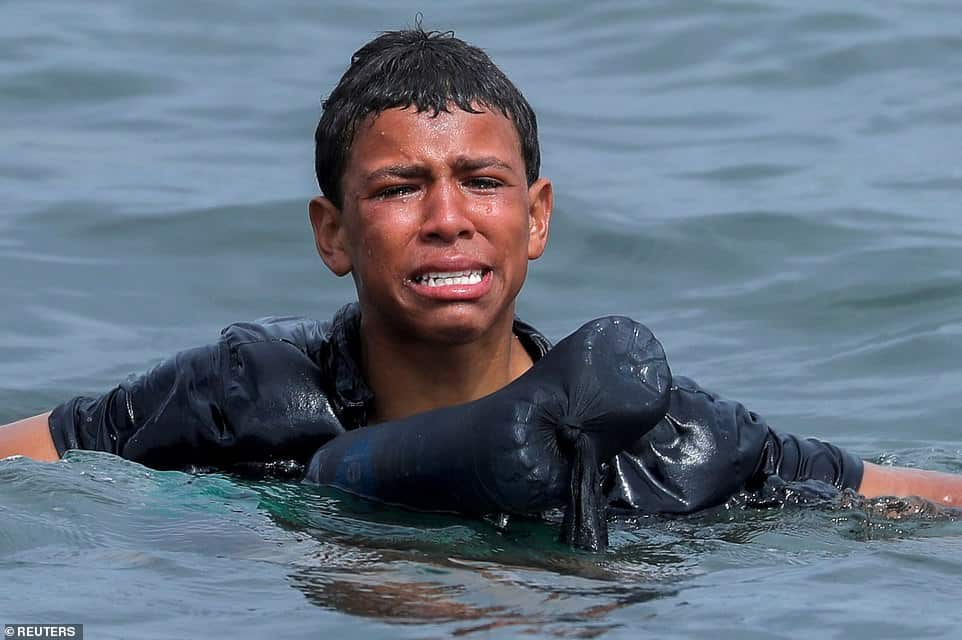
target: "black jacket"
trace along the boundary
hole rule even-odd
[[[355,302],[340,309],[329,323],[296,318],[280,318],[228,326],[215,344],[183,351],[142,375],[131,378],[98,398],[77,397],[55,408],[48,423],[59,454],[71,449],[90,449],[110,452],[155,468],[228,467],[253,463],[270,465],[292,460],[303,465],[319,447],[344,431],[366,426],[374,396],[360,372],[359,309]],[[607,471],[606,490],[610,507],[630,512],[685,513],[720,504],[742,489],[756,487],[774,475],[787,481],[817,480],[839,488],[858,488],[862,474],[862,461],[832,445],[777,432],[739,403],[723,400],[683,377],[674,377],[669,413],[652,431],[611,462]],[[516,319],[513,330],[535,361],[551,348],[550,342],[532,327]]]

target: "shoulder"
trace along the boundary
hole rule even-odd
[[[291,402],[311,404],[322,395],[345,425],[355,426],[364,424],[373,396],[365,381],[358,363],[360,314],[355,302],[343,307],[327,322],[301,317],[272,317],[252,322],[241,322],[230,325],[222,331],[221,342],[229,373],[228,394],[245,402],[254,398],[272,398],[271,402],[261,402],[266,406]]]
[[[277,346],[286,345],[293,347],[314,359],[327,350],[331,343],[336,340],[338,334],[343,333],[351,328],[356,305],[351,303],[341,308],[330,320],[324,321],[310,318],[291,316],[272,316],[249,322],[236,322],[221,330],[221,338],[233,352],[246,345],[255,344],[273,343]]]
[[[257,343],[285,343],[295,347],[306,354],[316,353],[320,351],[323,345],[330,337],[330,323],[302,317],[269,317],[250,322],[239,322],[231,324],[221,331],[222,340],[234,350],[245,345]]]

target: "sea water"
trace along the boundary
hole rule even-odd
[[[556,339],[594,316],[621,312],[647,323],[666,347],[673,370],[752,408],[781,430],[822,437],[878,462],[962,473],[962,10],[956,2],[444,2],[196,2],[5,0],[0,12],[0,423],[41,412],[78,393],[97,393],[179,349],[211,342],[228,323],[275,314],[327,318],[354,295],[349,281],[330,276],[314,253],[305,204],[317,192],[312,173],[312,136],[321,103],[357,48],[380,31],[411,25],[421,10],[425,27],[449,30],[486,49],[525,93],[540,117],[544,175],[554,180],[556,204],[548,253],[533,265],[519,304],[519,315]],[[557,522],[495,523],[394,511],[300,484],[156,471],[103,454],[77,453],[54,465],[15,459],[0,462],[0,623],[83,623],[89,638],[512,637],[958,637],[962,616],[962,528],[957,514],[920,501],[863,502],[844,495],[815,504],[787,498],[778,508],[746,508],[742,502],[686,518],[643,516],[613,522],[612,549],[603,554],[576,553],[556,543]]]

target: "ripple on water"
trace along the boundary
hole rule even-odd
[[[159,92],[174,92],[177,84],[165,75],[152,75],[120,69],[113,70],[80,68],[70,69],[58,66],[50,69],[36,69],[6,76],[5,85],[10,91],[8,99],[17,101],[27,106],[45,105],[70,100],[78,105],[110,103],[150,95]]]
[[[192,616],[212,606],[223,612],[226,593],[248,599],[258,593],[281,609],[275,582],[280,576],[314,608],[386,622],[417,622],[463,633],[502,628],[558,633],[566,629],[586,633],[619,627],[618,617],[676,602],[704,577],[735,571],[744,576],[775,567],[807,567],[859,554],[857,546],[879,540],[951,536],[959,531],[958,515],[921,503],[830,501],[817,508],[787,502],[776,508],[748,508],[738,503],[694,516],[667,518],[648,516],[615,520],[612,531],[612,549],[602,556],[571,551],[556,542],[558,518],[543,522],[512,520],[504,531],[483,522],[385,509],[334,491],[295,483],[239,481],[224,476],[158,472],[104,454],[76,453],[59,464],[41,464],[18,458],[0,463],[0,501],[7,526],[0,537],[0,550],[15,582],[22,566],[41,573],[49,565],[65,576],[82,569],[92,581],[121,569],[145,586],[158,579],[171,582],[154,606],[187,599],[198,604],[186,607]],[[138,618],[138,625],[150,624],[150,615]]]
[[[557,338],[594,316],[623,312],[653,325],[676,370],[773,417],[775,428],[822,436],[884,462],[962,472],[958,442],[962,309],[957,205],[962,41],[957,2],[872,3],[864,2],[558,3],[446,3],[426,11],[425,26],[450,29],[490,50],[538,110],[546,174],[554,178],[557,204],[549,253],[533,267],[522,302],[524,318]],[[512,520],[504,530],[486,522],[384,509],[316,488],[151,470],[104,456],[73,456],[61,465],[0,462],[0,549],[7,614],[26,620],[80,619],[104,637],[261,637],[490,635],[741,638],[755,636],[956,637],[959,625],[960,530],[957,518],[914,503],[734,504],[696,517],[630,517],[612,524],[612,549],[600,556],[573,552],[556,543],[558,523]],[[273,314],[326,316],[353,294],[349,282],[324,277],[312,245],[303,202],[314,193],[310,139],[321,101],[356,48],[378,30],[411,23],[419,7],[403,3],[354,2],[190,3],[6,0],[0,42],[5,188],[0,235],[0,422],[43,410],[80,390],[100,390],[178,349],[211,341],[228,322]]]

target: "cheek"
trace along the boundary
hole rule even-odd
[[[508,242],[514,245],[521,241],[526,243],[529,232],[529,218],[527,205],[519,203],[517,196],[480,203],[476,209],[478,219],[483,221],[490,233],[495,234],[501,243]]]
[[[399,233],[395,224],[369,224],[359,236],[354,249],[356,254],[355,263],[363,273],[372,273],[385,274],[403,270],[403,264],[407,249],[404,233]]]
[[[360,245],[367,251],[385,252],[389,254],[404,249],[411,238],[416,237],[419,229],[419,213],[413,206],[402,203],[391,206],[372,206],[358,217],[358,228],[355,235],[360,241]]]
[[[527,260],[528,246],[530,235],[529,217],[526,209],[522,211],[515,211],[509,220],[503,222],[502,227],[504,235],[503,238],[510,247],[511,254],[519,258],[523,255],[525,261]]]
[[[360,265],[360,269],[365,272],[380,271],[383,267],[379,259],[383,254],[383,249],[379,246],[377,237],[368,234],[361,237],[359,242],[356,246],[356,253],[355,264]]]

